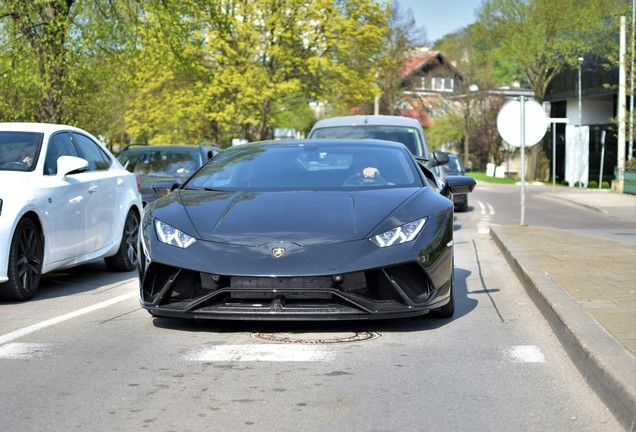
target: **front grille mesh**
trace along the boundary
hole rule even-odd
[[[231,277],[231,288],[244,289],[324,289],[333,288],[335,285],[332,277],[328,276],[324,277],[263,277]]]

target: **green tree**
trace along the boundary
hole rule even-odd
[[[60,0],[28,2],[17,0],[4,0],[0,5],[0,16],[3,20],[3,42],[11,54],[3,67],[10,65],[13,61],[26,60],[25,65],[34,70],[21,68],[22,76],[13,76],[9,82],[13,82],[23,89],[28,85],[34,85],[39,96],[36,113],[25,113],[20,106],[13,112],[6,112],[5,116],[11,117],[19,113],[43,121],[58,122],[66,119],[63,100],[66,89],[72,85],[72,70],[69,66],[71,58],[66,45],[72,20],[71,8],[76,0]],[[24,50],[25,44],[28,50]]]
[[[622,4],[613,0],[561,0],[557,3],[551,0],[485,0],[478,13],[479,23],[484,29],[483,36],[494,49],[491,52],[493,59],[508,59],[521,68],[538,102],[542,103],[551,80],[567,66],[575,66],[579,57],[587,53],[599,51],[607,46],[607,39],[616,24],[616,20],[609,19],[617,12],[617,5]],[[532,148],[528,162],[528,179],[534,179],[541,146],[537,145]]]
[[[253,141],[271,137],[277,119],[300,130],[307,127],[305,104],[310,100],[328,101],[334,110],[346,109],[374,96],[373,60],[377,55],[386,26],[386,8],[372,0],[359,0],[355,2],[335,2],[328,0],[261,0],[257,1],[227,0],[205,10],[193,0],[189,9],[182,5],[176,10],[167,7],[146,15],[147,30],[142,31],[141,48],[136,62],[138,91],[126,116],[129,131],[133,137],[145,137],[151,142],[198,137],[227,144],[233,136]],[[177,33],[171,32],[170,19],[178,25]],[[289,115],[299,109],[298,115]]]
[[[125,66],[125,53],[135,46],[134,37],[137,19],[141,14],[138,2],[123,0],[61,0],[39,1],[0,0],[0,87],[4,97],[0,102],[0,120],[11,120],[55,122],[74,124],[108,137],[123,132],[121,107],[128,89],[128,71]]]

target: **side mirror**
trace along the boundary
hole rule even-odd
[[[57,176],[62,177],[62,178],[71,175],[82,173],[88,171],[88,161],[84,159],[72,156],[62,156],[57,159]]]
[[[180,182],[160,182],[152,184],[152,188],[158,196],[162,197],[167,195],[176,189],[180,186]]]
[[[439,166],[447,164],[449,161],[449,157],[447,153],[443,151],[438,150],[433,153],[433,159],[431,162],[431,166]]]
[[[466,194],[472,192],[476,184],[475,179],[469,176],[460,176],[454,175],[447,177],[445,187],[444,189],[448,189],[452,194]]]

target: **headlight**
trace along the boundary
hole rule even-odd
[[[419,233],[426,222],[426,218],[422,218],[385,232],[370,238],[371,241],[380,247],[385,247],[397,244],[401,244],[413,240]]]
[[[158,238],[161,242],[169,245],[174,246],[181,248],[186,248],[196,241],[196,239],[165,223],[159,220],[155,220],[155,226]]]

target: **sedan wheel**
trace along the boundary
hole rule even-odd
[[[20,221],[15,232],[11,243],[8,267],[8,281],[0,286],[0,294],[6,299],[23,301],[29,299],[34,295],[38,288],[41,275],[43,256],[43,240],[37,227],[31,219],[25,218]]]
[[[104,259],[108,268],[115,271],[131,271],[136,268],[138,261],[138,240],[140,223],[140,219],[137,213],[132,209],[128,214],[126,220],[119,249],[115,255]]]

